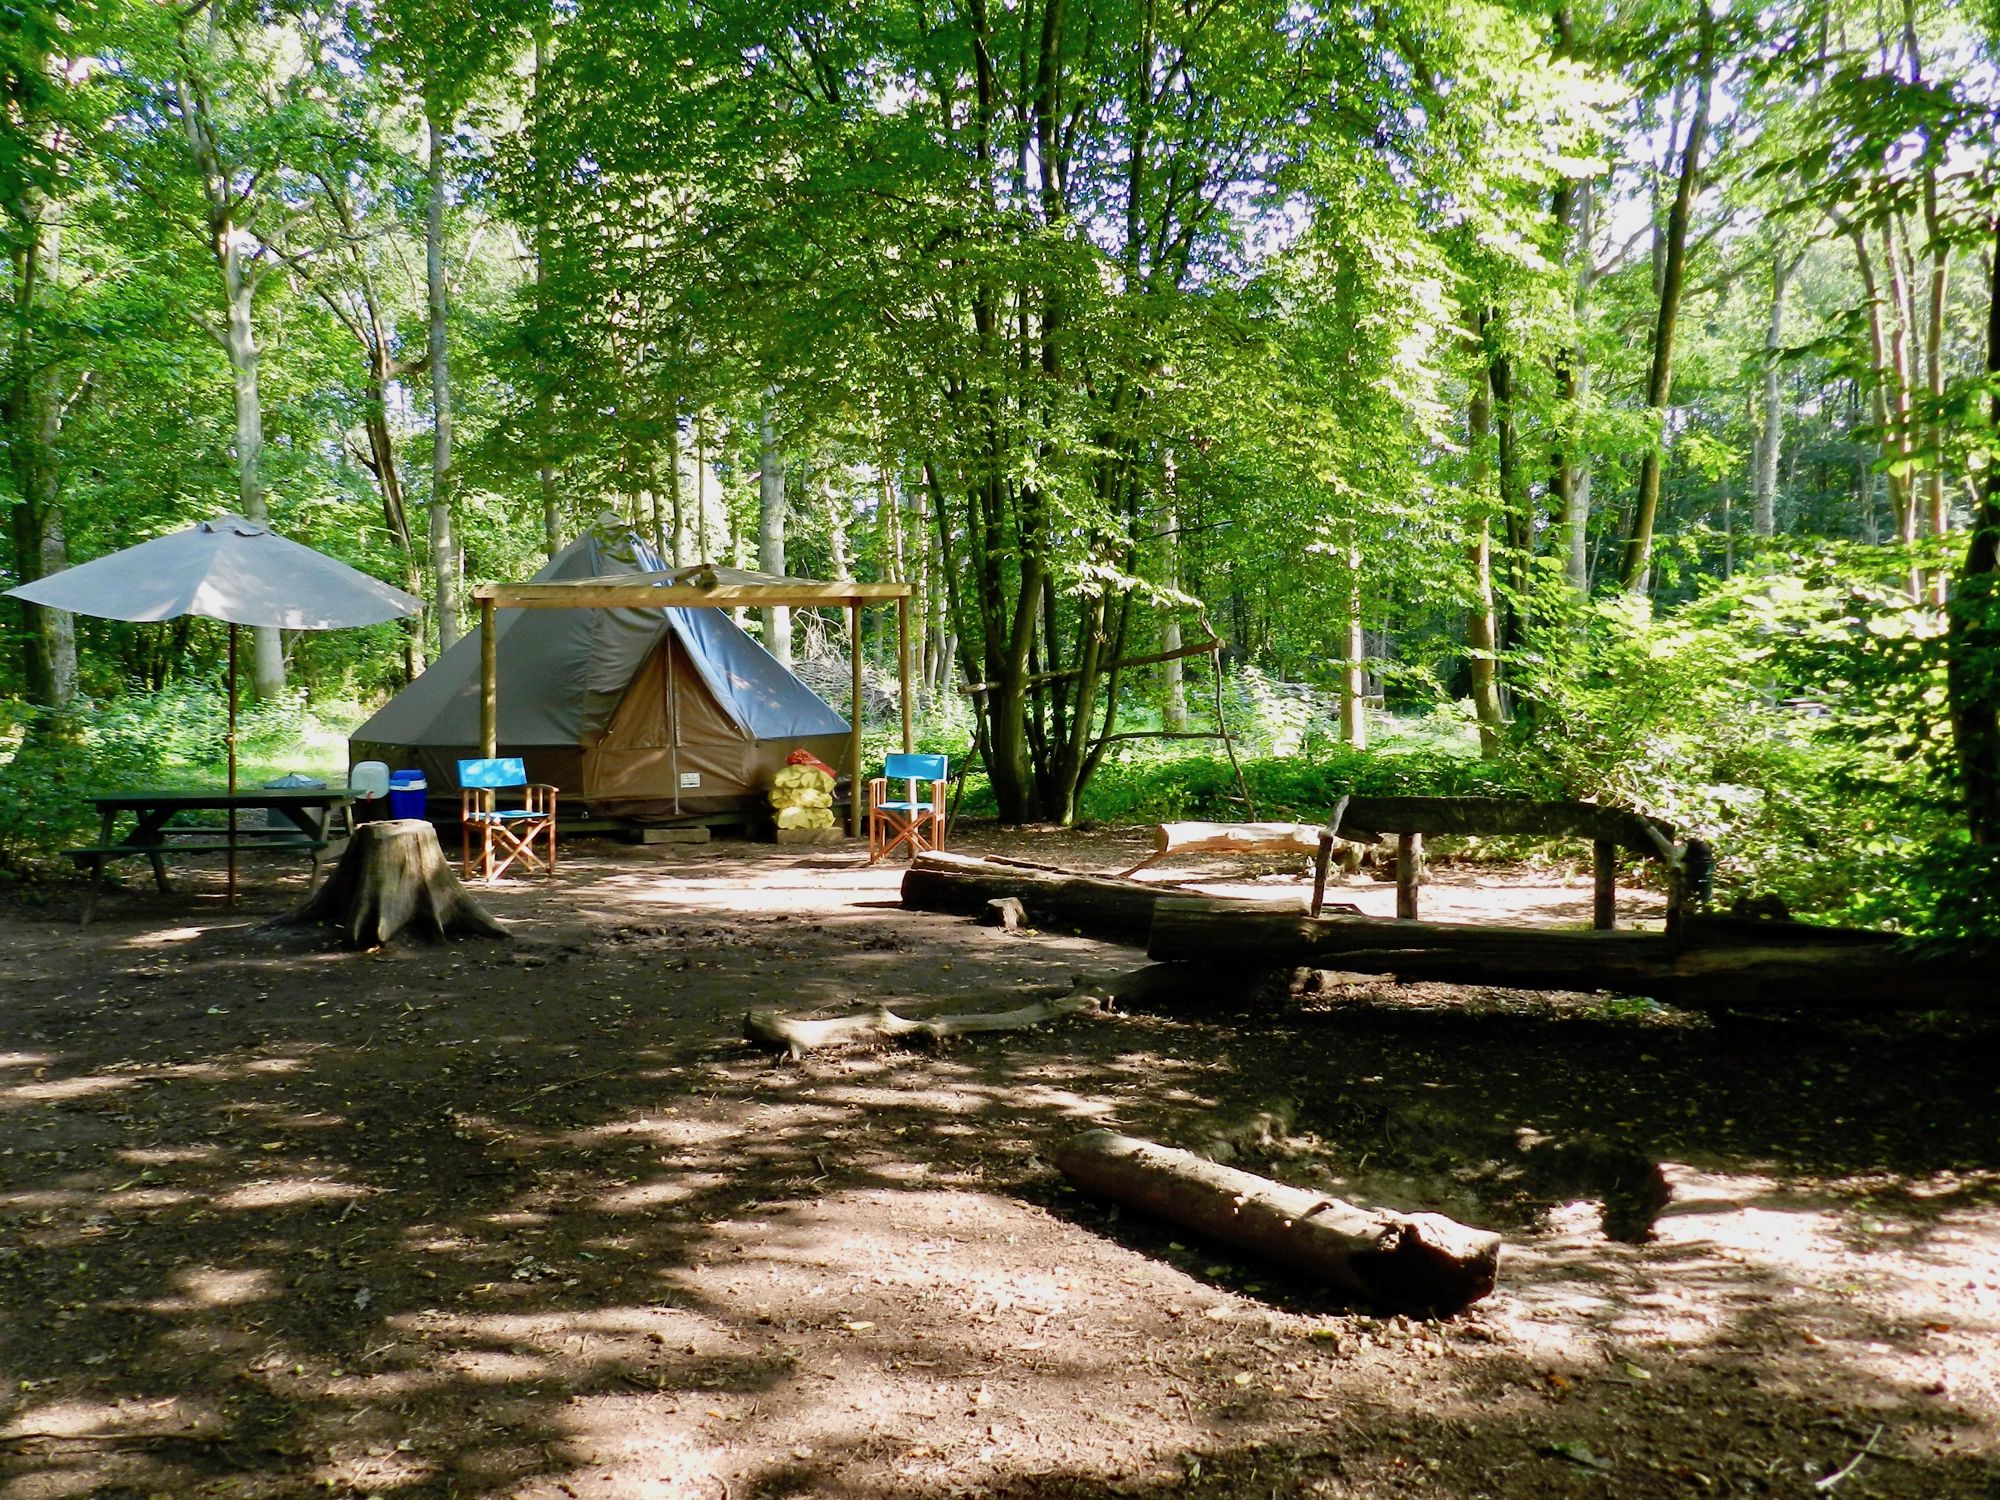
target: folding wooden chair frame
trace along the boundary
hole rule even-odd
[[[910,854],[944,849],[946,828],[945,794],[949,781],[944,755],[890,755],[885,761],[885,774],[868,782],[867,814],[871,865],[900,847],[908,846]],[[899,803],[890,797],[891,784],[907,785],[907,798]],[[928,789],[928,799],[920,789]]]
[[[475,875],[475,839],[477,872],[487,884],[496,880],[519,859],[548,877],[556,871],[556,786],[525,782],[525,771],[518,759],[500,758],[496,761],[460,761],[461,799],[461,872],[468,880]],[[495,766],[519,776],[519,780],[492,780],[486,785],[463,785],[469,776],[481,774],[468,768]],[[502,809],[497,806],[497,792],[518,787],[523,792],[523,807]],[[546,858],[536,855],[533,845],[546,836]]]

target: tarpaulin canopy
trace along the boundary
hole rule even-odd
[[[855,779],[850,804],[850,832],[859,835],[862,811],[860,786],[862,670],[861,610],[867,605],[893,602],[897,607],[898,670],[904,750],[912,748],[909,622],[910,584],[897,582],[820,581],[749,572],[706,562],[669,571],[655,562],[651,568],[623,578],[538,579],[525,584],[484,584],[473,590],[482,616],[481,753],[493,755],[500,740],[499,633],[496,621],[499,610],[564,611],[579,609],[619,610],[665,606],[692,606],[713,610],[754,606],[774,608],[844,606],[848,614],[850,657],[850,712],[846,767]],[[680,736],[670,731],[670,744],[679,745]],[[674,700],[669,675],[669,713]]]
[[[640,583],[624,608],[574,607],[509,610],[494,617],[497,718],[494,753],[521,756],[534,779],[551,783],[600,812],[633,816],[718,811],[757,798],[790,749],[806,748],[828,760],[843,756],[847,722],[720,610],[648,607],[680,574],[664,568],[650,545],[628,530],[587,530],[555,556],[526,588],[569,589],[572,585]],[[481,755],[481,633],[475,630],[352,734],[350,756],[421,769],[434,791],[456,786],[456,760]]]

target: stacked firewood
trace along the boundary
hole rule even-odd
[[[805,751],[794,751],[787,764],[774,775],[769,795],[777,827],[782,830],[834,828],[833,795],[835,779],[831,769]]]

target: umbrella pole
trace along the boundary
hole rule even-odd
[[[239,626],[232,622],[229,627],[228,665],[229,669],[227,753],[227,788],[230,800],[228,809],[227,904],[232,911],[236,904],[237,880],[237,809],[234,801],[237,789],[238,640]]]

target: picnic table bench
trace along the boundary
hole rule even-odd
[[[140,856],[149,860],[159,892],[171,891],[165,858],[275,850],[301,850],[310,854],[312,887],[318,884],[323,852],[352,833],[349,795],[344,789],[288,788],[250,791],[140,791],[105,794],[91,798],[100,816],[100,835],[96,844],[64,851],[90,877],[79,925],[92,920],[107,863]],[[291,826],[248,825],[235,814],[280,811]],[[182,821],[188,814],[231,813],[229,821]],[[129,812],[134,824],[122,838],[112,837],[118,818]]]

